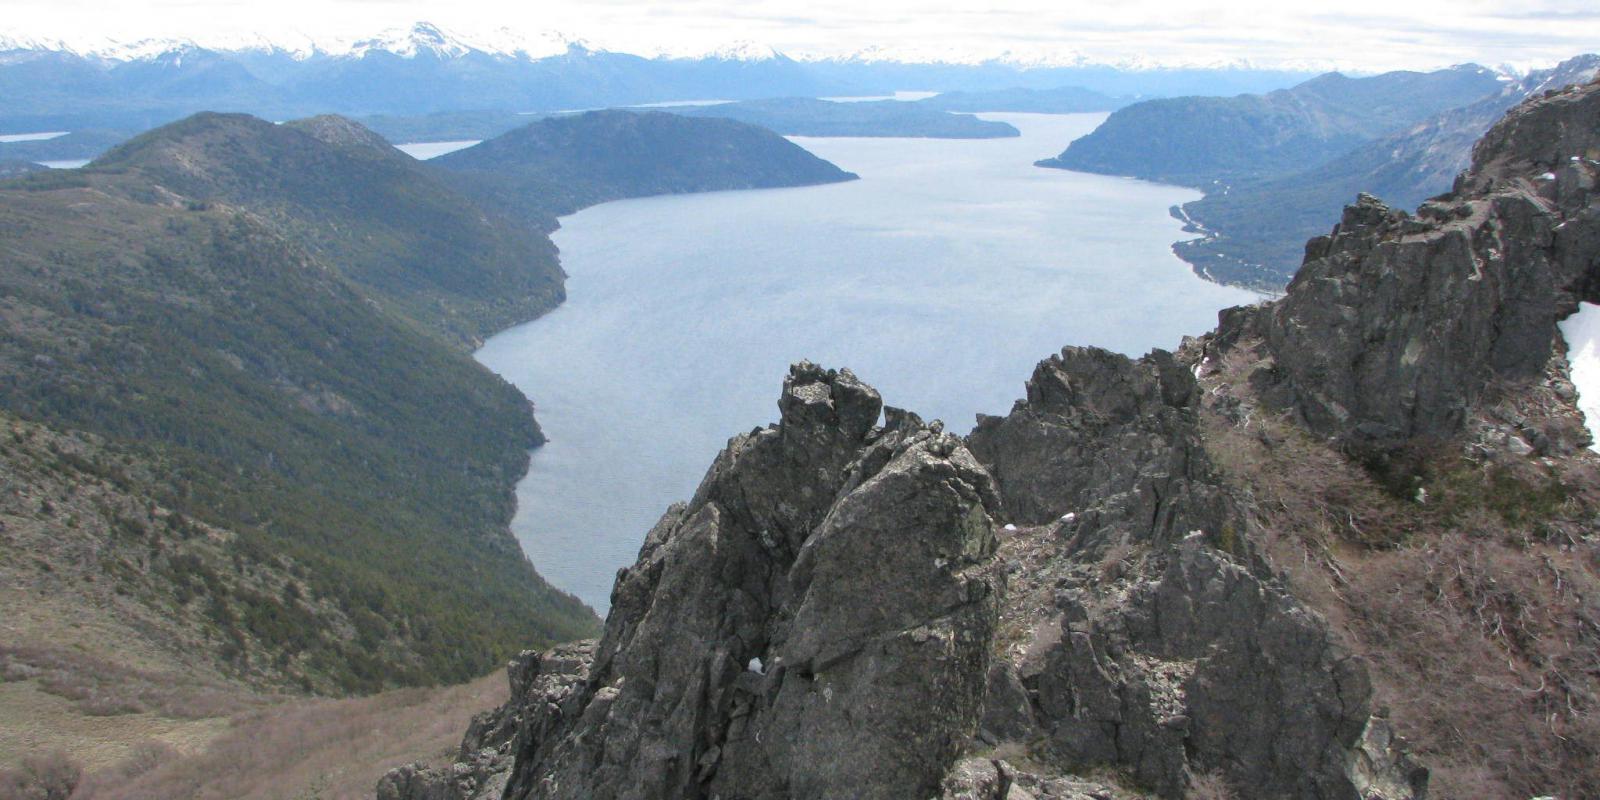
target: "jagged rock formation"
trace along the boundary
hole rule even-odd
[[[1519,108],[1487,136],[1455,191],[1412,218],[1367,200],[1350,209],[1333,236],[1311,242],[1306,266],[1282,302],[1225,312],[1219,332],[1139,359],[1074,347],[1040,364],[1009,416],[983,419],[965,443],[895,408],[877,428],[878,396],[850,375],[799,364],[785,384],[779,425],[733,439],[689,504],[669,510],[617,584],[605,637],[598,643],[513,664],[513,702],[475,725],[460,763],[449,769],[404,768],[380,787],[387,798],[1016,798],[1208,797],[1421,800],[1435,779],[1419,762],[1445,765],[1445,797],[1589,796],[1599,783],[1595,635],[1600,617],[1593,523],[1600,496],[1595,457],[1582,450],[1554,323],[1591,292],[1600,273],[1600,214],[1590,199],[1600,144],[1600,84],[1545,97]],[[1422,439],[1443,444],[1427,491],[1398,495],[1344,453],[1398,452]],[[1522,444],[1470,438],[1494,420],[1516,418],[1547,433]],[[1426,760],[1408,755],[1410,734],[1422,737]]]
[[[1003,502],[1023,520],[1048,524],[1015,534],[1001,549],[1016,565],[1003,617],[1017,647],[1006,654],[1032,704],[1054,764],[1068,771],[1116,763],[1163,796],[1181,796],[1192,776],[1216,772],[1258,797],[1367,797],[1374,779],[1351,767],[1373,713],[1364,666],[1331,641],[1321,620],[1279,587],[1241,539],[1235,513],[1200,444],[1196,421],[1199,390],[1190,369],[1160,350],[1136,362],[1104,351],[1070,348],[1039,366],[1028,386],[1028,398],[1003,419],[984,418],[969,440],[973,451],[998,475]],[[1385,797],[1415,797],[1408,776],[1398,779],[1407,791]]]
[[[1231,315],[1221,329],[1224,341],[1254,332],[1264,337],[1276,359],[1275,392],[1303,415],[1306,425],[1319,432],[1393,444],[1417,436],[1446,438],[1460,431],[1470,411],[1494,381],[1526,381],[1542,375],[1558,336],[1554,324],[1595,293],[1593,266],[1600,243],[1600,218],[1590,204],[1599,163],[1600,85],[1592,84],[1516,108],[1475,147],[1472,169],[1458,180],[1454,192],[1421,205],[1416,216],[1390,209],[1368,195],[1347,210],[1332,235],[1313,239],[1287,297],[1262,312]]]
[[[1085,786],[1065,773],[1098,765],[1118,765],[1165,796],[1179,796],[1195,774],[1215,772],[1260,789],[1253,796],[1358,797],[1373,781],[1355,768],[1371,713],[1362,665],[1331,644],[1319,620],[1245,562],[1215,547],[1227,539],[1229,510],[1194,439],[1194,376],[1166,353],[1135,362],[1103,351],[1069,350],[1042,365],[1011,418],[985,421],[971,444],[1001,474],[1023,474],[1038,451],[1070,454],[1043,465],[1044,481],[997,484],[959,440],[894,408],[878,429],[879,397],[851,376],[799,364],[785,384],[779,425],[735,439],[713,466],[693,501],[670,511],[647,538],[638,563],[619,575],[607,630],[588,666],[557,656],[557,669],[512,668],[516,700],[502,714],[520,716],[505,797],[912,797],[981,795],[983,764],[953,765],[973,739],[1033,746],[1053,775],[1005,767],[1005,786],[1028,782],[1046,796],[1068,797]],[[449,771],[406,769],[385,780],[385,798],[479,797],[495,759],[472,756]],[[991,522],[1009,503],[1045,516],[1059,513],[1063,496],[1077,511],[1050,524],[996,536]],[[1130,567],[1109,581],[1102,566],[1114,551],[1130,554]],[[997,620],[1018,648],[995,647]],[[1046,563],[1010,570],[1029,551]],[[1017,585],[1004,591],[1003,566]],[[464,751],[484,751],[470,736]]]
[[[692,502],[672,508],[645,540],[638,563],[618,576],[607,626],[582,683],[551,688],[547,682],[522,679],[517,761],[505,797],[901,797],[930,795],[976,728],[1000,591],[992,557],[996,543],[991,520],[999,504],[991,481],[958,440],[891,408],[889,427],[873,427],[882,407],[877,393],[851,376],[800,364],[786,381],[778,425],[736,438],[714,464]]]

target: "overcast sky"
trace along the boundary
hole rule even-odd
[[[530,32],[556,30],[603,48],[641,53],[694,54],[744,39],[795,54],[842,55],[869,48],[932,59],[1010,54],[1061,61],[1076,55],[1098,62],[1216,63],[1246,60],[1262,66],[1328,66],[1358,70],[1435,67],[1470,61],[1491,65],[1546,65],[1575,54],[1600,49],[1600,0],[1344,0],[1340,2],[1168,2],[1161,0],[1009,0],[1002,2],[935,0],[587,0],[580,2],[540,2],[536,0],[455,0],[427,3],[410,0],[0,0],[0,32],[67,39],[236,36],[253,31],[277,37],[298,32],[316,39],[356,36],[421,20],[466,31],[504,26]]]

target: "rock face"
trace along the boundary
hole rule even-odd
[[[1373,781],[1350,767],[1373,715],[1365,667],[1334,644],[1323,621],[1276,585],[1241,541],[1236,515],[1200,444],[1196,423],[1198,388],[1190,370],[1160,351],[1137,361],[1099,350],[1070,348],[1037,367],[1027,395],[1005,419],[982,419],[969,445],[998,478],[1004,504],[1042,526],[1017,533],[1002,544],[1002,555],[1016,561],[1002,619],[1017,643],[999,672],[1013,671],[1034,707],[1032,716],[1060,769],[1073,772],[1105,763],[1122,767],[1163,796],[1182,796],[1195,775],[1219,773],[1244,796],[1326,798],[1419,797],[1426,779],[1386,772],[1386,779],[1403,787],[1402,793],[1373,794]],[[1014,690],[990,692],[997,699]]]
[[[1208,507],[1202,514],[1215,522],[1218,512],[1214,491],[1198,498],[1186,496],[1204,470],[1190,406],[1196,387],[1189,369],[1161,350],[1133,363],[1123,356],[1092,348],[1068,348],[1038,365],[1026,388],[1027,400],[1018,402],[1007,418],[981,417],[968,445],[997,478],[1010,518],[1019,523],[1042,524],[1095,503],[1110,491],[1132,491],[1158,505],[1156,525],[1169,539],[1179,525],[1191,505]]]
[[[851,376],[802,364],[792,370],[783,392],[779,424],[734,439],[712,467],[693,500],[670,510],[647,537],[637,564],[619,574],[607,627],[587,666],[554,675],[583,674],[582,680],[546,679],[545,658],[515,679],[516,763],[504,795],[509,798],[694,797],[929,797],[977,727],[1001,584],[994,571],[996,494],[991,479],[956,439],[891,408],[888,428],[874,427],[882,406],[877,393]],[[416,774],[388,778],[394,797],[433,797],[406,787],[433,786],[440,773]]]
[[[1276,387],[1282,400],[1297,409],[1314,431],[1382,444],[1418,437],[1445,438],[1460,432],[1469,411],[1493,382],[1527,380],[1541,375],[1553,351],[1556,320],[1574,310],[1576,301],[1595,297],[1592,256],[1600,250],[1600,215],[1593,206],[1600,122],[1600,85],[1590,83],[1520,106],[1494,127],[1474,149],[1473,168],[1458,179],[1454,192],[1423,204],[1414,217],[1366,196],[1348,209],[1332,234],[1307,243],[1305,263],[1283,300],[1256,314],[1235,314],[1223,326],[1222,339],[1251,329],[1264,336],[1277,363]]]
[[[384,799],[449,800],[495,796],[502,779],[506,798],[1110,797],[1105,787],[1069,777],[1074,770],[1111,766],[1167,797],[1181,797],[1197,774],[1221,773],[1251,797],[1404,798],[1416,797],[1408,777],[1383,773],[1401,792],[1363,794],[1373,783],[1355,769],[1370,718],[1364,667],[1332,645],[1320,620],[1228,551],[1232,509],[1213,480],[1194,433],[1194,376],[1165,352],[1135,362],[1102,350],[1070,350],[1040,365],[1024,401],[1006,418],[985,420],[970,445],[896,408],[876,427],[881,400],[850,374],[797,364],[784,385],[778,425],[733,439],[691,501],[670,510],[647,537],[636,565],[619,573],[605,636],[589,650],[521,659],[512,666],[513,701],[475,724],[457,765],[446,770],[398,769],[381,786]],[[1026,770],[962,753],[996,745],[1031,748],[1038,766]],[[1014,505],[1052,523],[995,533],[1003,505]],[[1385,749],[1378,763],[1404,761]]]

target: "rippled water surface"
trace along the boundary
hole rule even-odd
[[[1199,196],[1187,189],[1030,166],[1093,128],[1105,115],[985,114],[1018,126],[1021,139],[971,140],[796,138],[796,142],[863,179],[822,187],[661,197],[603,204],[566,218],[556,238],[568,274],[568,301],[549,315],[491,338],[477,357],[530,395],[551,443],[534,453],[529,475],[518,488],[520,510],[513,528],[539,571],[604,612],[616,568],[632,563],[644,534],[671,502],[689,498],[716,452],[735,434],[771,422],[787,364],[802,359],[851,368],[895,404],[967,432],[977,413],[1006,414],[1036,362],[1067,344],[1093,344],[1135,355],[1213,328],[1218,309],[1255,300],[1255,295],[1201,281],[1168,248],[1182,233],[1167,209]]]

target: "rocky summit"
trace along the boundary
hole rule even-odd
[[[1600,205],[1592,191],[1600,163],[1600,83],[1530,100],[1487,134],[1454,191],[1408,215],[1361,197],[1330,235],[1308,243],[1306,263],[1282,301],[1224,312],[1219,331],[1136,360],[1096,349],[1068,348],[1040,364],[1008,416],[983,418],[965,440],[891,406],[849,372],[796,364],[783,385],[779,423],[732,439],[689,502],[671,508],[646,538],[637,562],[619,573],[603,638],[513,660],[510,703],[477,718],[453,766],[395,769],[377,787],[382,800],[493,798],[1315,798],[1319,800],[1419,800],[1424,797],[1595,796],[1597,712],[1596,461],[1576,412],[1557,323],[1600,287]]]
[[[1595,260],[1600,251],[1600,216],[1596,216],[1594,189],[1600,166],[1600,86],[1590,84],[1519,106],[1474,147],[1473,166],[1457,180],[1454,191],[1423,203],[1413,216],[1364,195],[1346,210],[1333,234],[1308,241],[1305,261],[1284,300],[1258,312],[1231,314],[1222,327],[1224,339],[1253,331],[1263,336],[1276,361],[1272,390],[1295,407],[1311,430],[1391,444],[1420,436],[1449,438],[1459,432],[1489,386],[1540,377],[1560,345],[1555,321],[1576,311],[1578,301],[1600,299]],[[1562,438],[1555,450],[1571,450],[1572,435],[1539,430],[1537,439]]]

